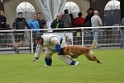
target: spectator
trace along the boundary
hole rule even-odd
[[[51,23],[51,28],[63,28],[64,27],[64,23],[61,19],[61,14],[57,14],[56,19],[52,21],[54,22]],[[58,31],[58,30],[57,29],[57,31]],[[55,32],[55,31],[54,30],[54,32]]]
[[[61,19],[64,23],[64,28],[68,28],[71,27],[71,19],[68,13],[68,9],[67,9],[63,11],[65,12],[64,13],[61,18]]]
[[[0,30],[6,30],[6,18],[3,14],[3,10],[0,10]],[[3,48],[6,44],[5,37],[6,36],[5,32],[1,32],[0,35],[0,44]]]
[[[124,48],[124,27],[120,29],[120,47],[121,49]],[[123,27],[124,25],[124,17],[123,16],[121,23]]]
[[[37,20],[39,24],[41,30],[42,29],[46,29],[46,23],[44,19],[43,20],[41,12],[38,12],[37,15]],[[46,31],[42,31],[40,32],[44,32]]]
[[[34,41],[33,46],[33,53],[35,53],[35,49],[36,45],[35,38],[37,34],[40,34],[40,30],[36,30],[36,29],[40,29],[40,26],[37,20],[36,15],[37,14],[32,14],[32,19],[30,19],[28,23],[29,25],[33,30],[33,43]]]
[[[87,11],[88,16],[87,14],[85,21],[86,22],[85,27],[91,27],[91,17],[95,14],[93,12],[93,8],[89,8]]]
[[[103,25],[101,18],[99,16],[99,11],[97,10],[94,11],[94,16],[92,16],[91,21],[92,27],[99,27]],[[93,33],[94,39],[92,43],[93,44],[95,40],[97,43],[97,48],[96,46],[97,50],[99,48],[98,43],[98,37],[99,29],[98,28],[94,28],[92,29]]]
[[[69,15],[71,19],[71,27],[74,27],[74,23],[75,17],[74,19],[73,14],[69,14]]]
[[[78,16],[74,21],[74,25],[75,27],[79,27],[85,23],[85,18],[82,17],[82,12],[80,12],[79,11]]]
[[[24,42],[25,44],[25,40],[24,35],[25,31],[17,31],[15,30],[25,29],[25,25],[28,29],[31,29],[28,25],[25,18],[24,19],[23,14],[24,13],[20,12],[19,11],[18,16],[15,20],[13,24],[13,28],[15,32],[14,31],[14,36],[16,44],[13,49],[14,49],[14,50],[18,55],[19,53],[19,48]]]
[[[7,21],[5,16],[3,14],[3,10],[0,10],[0,30],[5,30],[6,28],[6,21]]]

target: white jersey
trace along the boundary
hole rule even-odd
[[[36,50],[35,57],[39,58],[40,55],[44,47],[49,48],[47,49],[55,50],[55,47],[58,42],[61,46],[62,47],[63,47],[65,43],[64,43],[62,38],[58,35],[50,34],[44,34],[46,35],[42,35],[41,38],[43,42],[43,45],[38,45],[40,44],[37,45]]]

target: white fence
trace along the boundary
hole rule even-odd
[[[43,31],[45,32],[42,34],[47,34],[52,33],[57,34],[63,37],[63,39],[65,35],[69,37],[69,45],[77,45],[90,46],[92,44],[93,38],[93,34],[92,29],[95,28],[99,28],[98,41],[98,43],[100,47],[99,49],[115,49],[120,48],[120,40],[124,40],[124,39],[121,38],[121,36],[120,32],[122,31],[123,35],[124,33],[123,29],[124,27],[122,26],[105,26],[101,27],[86,27],[70,28],[53,29],[52,28],[53,32],[49,32],[49,33],[46,31],[52,31],[48,29],[44,29],[40,31],[44,32]],[[11,54],[16,53],[13,50],[13,48],[16,44],[15,39],[17,39],[18,37],[15,38],[14,35],[17,34],[15,35],[21,34],[19,35],[23,34],[24,36],[23,40],[24,38],[25,43],[19,47],[20,53],[33,53],[33,31],[32,29],[28,30],[30,29],[27,29],[23,30],[15,30],[17,31],[11,30],[1,30],[0,33],[0,54],[9,54],[7,53]],[[24,30],[24,33],[14,33],[17,32],[23,32]],[[20,39],[18,40],[21,40],[21,37],[19,37]]]

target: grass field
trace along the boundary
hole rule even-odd
[[[53,65],[49,67],[45,67],[44,56],[44,55],[41,56],[39,60],[33,63],[34,62],[31,62],[34,56],[33,54],[22,54],[0,55],[0,83],[124,83],[124,50],[94,50],[94,54],[100,59],[103,64],[98,64],[95,62],[88,61],[84,56],[80,56],[77,60],[76,58],[75,60],[80,62],[80,65],[76,66],[71,66],[67,65],[61,60],[56,56],[58,55],[53,55]]]

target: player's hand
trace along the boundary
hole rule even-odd
[[[37,61],[33,59],[32,62],[33,62]]]
[[[61,53],[59,52],[57,52],[57,55],[61,55]]]

